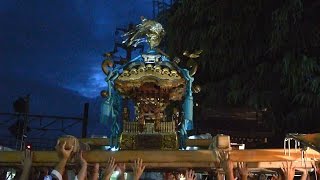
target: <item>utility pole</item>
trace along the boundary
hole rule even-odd
[[[85,103],[84,108],[83,118],[82,125],[82,138],[86,138],[87,136],[87,129],[88,123],[89,107],[89,103]]]
[[[27,130],[29,122],[29,117],[28,119],[29,113],[29,108],[30,94],[29,94],[23,98],[24,100],[23,106],[23,110],[22,112],[18,112],[22,114],[22,118],[23,126],[21,134],[20,149],[20,150],[24,150],[25,148],[25,143],[27,136]]]

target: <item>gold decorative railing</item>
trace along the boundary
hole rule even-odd
[[[168,122],[160,122],[160,129],[159,131],[155,131],[155,127],[154,123],[146,123],[142,132],[140,133],[166,133],[175,132],[176,130],[175,123],[174,121],[170,121]],[[139,123],[135,121],[136,122],[125,122],[127,121],[123,122],[123,132],[130,133],[139,133]]]

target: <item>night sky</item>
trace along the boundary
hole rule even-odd
[[[88,135],[95,134],[104,134],[107,130],[99,124],[100,104],[101,104],[100,91],[106,88],[105,77],[101,70],[102,54],[113,50],[114,42],[114,35],[116,27],[126,27],[131,21],[135,24],[140,23],[140,15],[152,19],[152,0],[57,0],[53,1],[35,0],[0,0],[0,112],[13,112],[12,103],[16,98],[31,93],[30,113],[35,114],[69,116],[81,117],[84,103],[89,101],[90,105]],[[2,124],[9,125],[13,123],[8,121],[14,117],[0,117],[0,129]],[[72,133],[81,131],[81,126],[69,132]],[[34,136],[39,136],[39,133],[34,133]]]
[[[104,79],[100,66],[102,59],[102,53],[112,50],[113,46],[115,27],[124,27],[130,22],[138,23],[142,15],[146,17],[152,18],[152,0],[95,0],[91,1],[85,0],[63,0],[53,1],[33,0],[29,1],[17,0],[2,0],[0,3],[0,56],[1,62],[0,77],[8,76],[14,79],[21,79],[41,81],[52,84],[54,86],[66,88],[78,92],[82,95],[90,98],[98,96],[101,88],[105,86]]]

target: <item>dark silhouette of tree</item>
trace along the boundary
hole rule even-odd
[[[199,58],[200,68],[195,80],[202,85],[203,106],[214,106],[223,104],[249,106],[259,111],[264,112],[267,123],[281,133],[294,132],[305,132],[318,131],[320,126],[319,116],[320,94],[320,69],[319,65],[320,55],[320,5],[318,1],[304,0],[225,0],[221,1],[213,0],[184,0],[166,13],[168,20],[166,26],[169,55],[173,56],[181,56],[184,50],[202,49],[204,54]]]

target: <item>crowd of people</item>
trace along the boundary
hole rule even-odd
[[[36,171],[32,170],[32,152],[26,149],[22,163],[23,167],[21,173],[16,175],[14,179],[25,180],[31,179],[34,180],[65,180],[69,179],[67,173],[66,167],[74,148],[66,148],[66,142],[60,143],[58,142],[56,146],[56,151],[58,155],[59,161],[53,169],[45,168],[41,168]],[[80,151],[77,160],[79,167],[76,173],[75,180],[109,180],[115,171],[120,172],[116,179],[125,180],[126,165],[122,162],[117,164],[115,158],[111,157],[107,162],[105,166],[101,170],[99,162],[89,166],[87,162],[83,157]],[[217,174],[213,177],[204,177],[207,179],[230,180],[241,179],[239,180],[256,179],[250,176],[250,173],[246,163],[241,162],[237,163],[237,168],[234,168],[234,163],[230,160],[228,151],[219,151],[218,155],[219,161],[218,167],[221,167],[221,171],[217,170]],[[301,176],[300,177],[301,180],[316,180],[317,174],[313,176],[309,174],[307,169],[303,169],[295,168],[292,162],[287,162],[282,165],[281,172],[268,179],[275,180],[294,180],[296,172],[300,172]],[[129,179],[137,180],[140,179],[146,167],[144,164],[142,159],[138,158],[134,162],[132,166],[132,175]],[[195,180],[197,177],[195,171],[191,170],[186,170],[182,178],[174,175],[163,177],[167,180],[176,180],[180,179],[189,180]],[[0,180],[5,180],[6,174],[4,170],[0,171]],[[267,180],[267,176],[258,178],[260,180]],[[316,174],[318,172],[315,164],[313,164]]]

